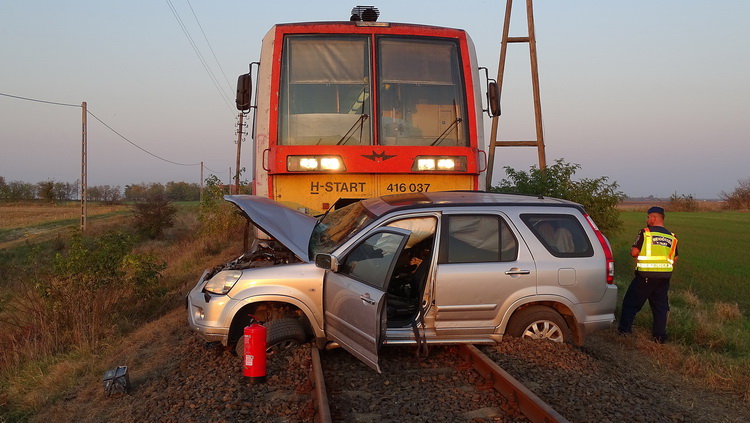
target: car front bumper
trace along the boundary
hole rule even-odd
[[[220,342],[224,345],[228,344],[229,323],[226,318],[226,311],[231,308],[227,304],[232,299],[224,295],[213,295],[202,292],[206,281],[206,277],[208,272],[204,272],[196,285],[190,292],[187,297],[187,314],[189,326],[208,342]]]

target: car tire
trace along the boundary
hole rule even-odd
[[[299,319],[293,318],[280,318],[282,319],[272,320],[262,325],[266,328],[266,354],[270,355],[295,348],[306,342],[306,336],[305,331]],[[235,351],[240,358],[244,357],[244,340],[242,336],[236,344]]]
[[[570,330],[563,317],[553,309],[545,306],[531,306],[516,312],[516,313],[511,319],[506,330],[506,334],[514,337],[530,339],[543,339],[555,342],[563,343],[567,342],[571,339]]]

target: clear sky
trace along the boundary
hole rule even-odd
[[[49,104],[0,96],[0,175],[8,181],[77,181],[81,174],[81,107],[85,100],[90,112],[120,135],[88,116],[88,185],[124,185],[141,182],[200,181],[200,162],[227,183],[236,158],[234,93],[237,76],[248,71],[248,64],[259,59],[260,39],[275,22],[346,20],[356,2],[159,0],[102,1],[0,0],[0,93],[63,104]],[[750,0],[682,0],[580,1],[535,0],[534,11],[548,164],[559,158],[582,165],[576,178],[606,176],[629,196],[692,195],[697,198],[717,198],[722,191],[731,192],[750,172]],[[496,74],[505,1],[381,1],[371,3],[381,10],[381,21],[420,23],[467,29],[476,46],[480,64]],[[500,140],[534,139],[527,48],[511,45],[503,94]],[[496,163],[496,181],[503,175],[503,165],[526,171],[538,161],[535,148],[499,148]],[[525,35],[524,0],[515,0],[511,35]],[[243,144],[242,167],[251,168],[251,140]]]

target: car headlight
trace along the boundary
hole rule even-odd
[[[223,295],[229,292],[242,275],[242,271],[238,270],[226,270],[218,273],[211,278],[203,288],[207,292]]]

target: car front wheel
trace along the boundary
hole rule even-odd
[[[565,321],[561,315],[551,308],[543,306],[531,306],[517,312],[511,319],[506,330],[507,334],[514,337],[533,339],[545,339],[550,341],[562,343],[567,342],[570,338],[570,331]]]
[[[291,318],[280,318],[282,319],[272,320],[267,322],[263,325],[266,329],[266,354],[270,355],[295,348],[306,342],[306,336],[305,331],[299,319]],[[244,336],[237,343],[235,349],[236,354],[240,357],[244,357]]]

